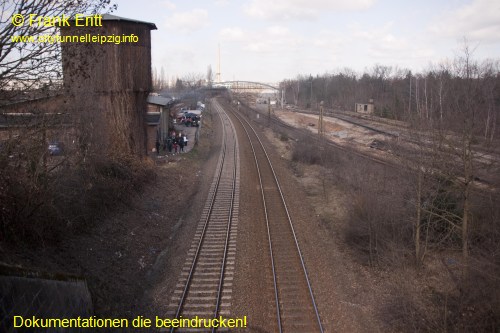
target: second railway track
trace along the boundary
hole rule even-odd
[[[209,319],[221,316],[229,317],[230,313],[235,258],[239,200],[239,155],[237,139],[233,125],[227,115],[217,108],[217,113],[222,121],[223,135],[222,147],[212,185],[190,249],[175,290],[171,300],[167,314],[169,318],[192,318],[196,317]],[[172,328],[169,332],[214,332],[216,328],[206,329],[200,329]]]
[[[265,222],[268,234],[269,254],[271,262],[275,298],[276,324],[273,331],[280,332],[295,332],[299,333],[312,332],[324,332],[310,281],[289,210],[278,179],[268,154],[257,133],[250,124],[241,115],[233,113],[244,129],[251,145],[259,178],[259,186],[261,193],[263,211],[262,215]]]

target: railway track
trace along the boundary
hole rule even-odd
[[[273,114],[269,120],[275,125],[285,131],[292,138],[297,140],[306,135],[316,141],[318,145],[322,144],[326,147],[344,152],[350,155],[356,156],[369,161],[394,169],[400,169],[409,168],[409,165],[401,165],[400,161],[377,157],[358,151],[357,149],[341,145],[333,141],[327,140],[320,141],[319,137],[316,134],[311,136],[309,131],[305,129],[295,127],[288,124]],[[489,186],[494,182],[482,177],[480,178],[476,177],[473,189],[482,196],[497,192],[498,190]],[[476,156],[478,163],[482,163],[484,168],[497,162],[499,158],[489,155],[481,155],[479,152]],[[429,148],[428,144],[422,142],[418,142],[406,136],[399,136],[407,142]],[[412,151],[405,149],[399,150],[398,159],[402,159],[401,151],[409,158],[413,158]],[[369,129],[371,128],[353,121],[349,121],[337,116],[331,116],[341,120],[350,122],[351,124]],[[381,134],[394,135],[388,132],[373,130]],[[456,156],[449,154],[450,159],[456,158]],[[264,114],[255,109],[250,109],[261,114]],[[302,113],[314,114],[314,112],[301,112]]]
[[[385,130],[361,123],[360,121],[356,121],[349,117],[341,115],[332,111],[324,110],[324,116],[335,118],[356,126],[372,131],[376,133],[381,134],[395,138],[399,137],[402,134],[398,133],[390,132]],[[319,111],[313,111],[301,110],[296,112],[301,113],[315,115],[319,115]]]
[[[230,313],[236,246],[237,227],[239,207],[239,153],[236,133],[232,123],[229,118],[220,108],[216,108],[217,113],[221,119],[223,126],[223,140],[222,147],[213,181],[198,226],[179,279],[170,302],[167,314],[168,318],[217,318],[221,316],[229,317]],[[204,329],[171,328],[170,332],[213,332],[217,329]]]
[[[307,136],[313,139],[319,145],[321,144],[332,149],[339,150],[345,153],[359,157],[366,160],[369,160],[378,164],[393,168],[399,168],[396,164],[385,159],[375,157],[358,151],[350,147],[344,146],[332,141],[323,139],[321,143],[317,135],[311,135],[311,132],[305,129],[298,128],[288,124],[273,114],[270,119],[272,123],[286,132],[289,137],[297,141],[301,139],[302,137]],[[248,110],[259,113],[263,118],[268,116],[259,111],[251,108],[247,106]]]
[[[406,133],[404,128],[400,131],[386,131],[382,129],[373,127],[354,120],[349,116],[341,115],[331,111],[327,111],[324,115],[341,120],[354,125],[388,137],[396,138],[401,142],[405,142],[412,145],[412,147],[401,145],[396,146],[397,152],[393,153],[399,159],[406,155],[410,159],[419,152],[411,151],[417,147],[423,147],[430,151],[434,148],[431,143],[424,140],[416,140]],[[348,153],[376,163],[382,165],[396,169],[402,169],[400,162],[391,160],[388,158],[381,158],[364,153],[354,148],[342,145],[326,139],[323,143],[328,147]],[[308,130],[292,126],[288,124],[275,115],[272,115],[270,121],[277,126],[285,130],[292,137],[297,139],[306,134],[311,134]],[[500,158],[488,152],[477,150],[475,156],[477,163],[487,170],[490,165],[498,164]],[[479,190],[489,188],[494,181],[486,179],[485,174],[475,180],[477,186]],[[300,110],[300,113],[316,115],[320,112],[314,111]],[[257,109],[253,109],[247,106],[250,109],[264,117],[268,116]],[[311,136],[315,141],[319,142],[318,136]],[[456,158],[456,155],[450,154],[449,159]],[[489,191],[495,192],[498,190],[490,188]]]
[[[240,114],[233,112],[244,129],[252,148],[258,175],[263,207],[263,213],[266,223],[275,299],[276,321],[274,332],[295,332],[299,333],[310,332],[324,332],[306,267],[288,208],[277,177],[268,154],[257,133],[248,121]]]

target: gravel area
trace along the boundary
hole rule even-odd
[[[248,321],[247,330],[240,330],[247,332],[273,332],[277,330],[275,311],[274,289],[271,266],[269,258],[269,248],[264,215],[262,209],[262,201],[257,172],[250,144],[244,131],[236,119],[232,117],[239,136],[241,169],[240,196],[240,214],[238,228],[236,268],[234,280],[232,314],[238,317],[247,315]]]
[[[303,175],[310,173],[312,177],[302,179],[294,174],[289,160],[292,143],[281,141],[279,136],[262,126],[259,132],[273,163],[284,192],[294,224],[325,330],[325,332],[369,332],[388,331],[375,317],[377,297],[384,290],[378,291],[378,281],[368,274],[365,267],[356,263],[350,256],[342,238],[339,234],[345,215],[346,198],[341,191],[332,192],[327,205],[331,208],[327,218],[322,215],[321,209],[325,203],[317,205],[318,193],[322,193],[321,177],[312,168],[304,171]],[[250,324],[255,332],[275,332],[275,310],[272,279],[269,264],[269,253],[266,236],[265,223],[259,211],[261,200],[253,158],[245,140],[246,134],[240,134],[244,137],[240,139],[242,162],[242,192],[240,232],[238,236],[238,273],[235,278],[236,293],[239,297],[234,302],[235,314],[248,315]],[[263,263],[264,267],[256,268]]]

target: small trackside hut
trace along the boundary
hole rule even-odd
[[[374,112],[374,106],[373,99],[371,99],[370,98],[369,103],[355,103],[355,109],[354,111],[358,113],[373,114]]]
[[[146,122],[148,127],[147,132],[147,151],[152,152],[153,148],[156,148],[156,141],[164,142],[168,136],[169,132],[170,118],[170,109],[176,102],[170,98],[157,95],[150,95],[147,100],[147,107]]]

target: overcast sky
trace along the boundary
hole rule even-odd
[[[360,73],[376,64],[408,68],[414,71],[424,71],[430,64],[453,58],[459,51],[465,37],[471,47],[475,49],[474,58],[500,58],[500,0],[255,0],[114,0],[119,5],[115,15],[156,23],[158,30],[152,32],[152,63],[159,71],[162,65],[168,77],[182,77],[189,73],[206,73],[209,65],[217,73],[218,44],[220,43],[222,80],[247,80],[273,83],[302,74],[321,74],[348,67]]]

